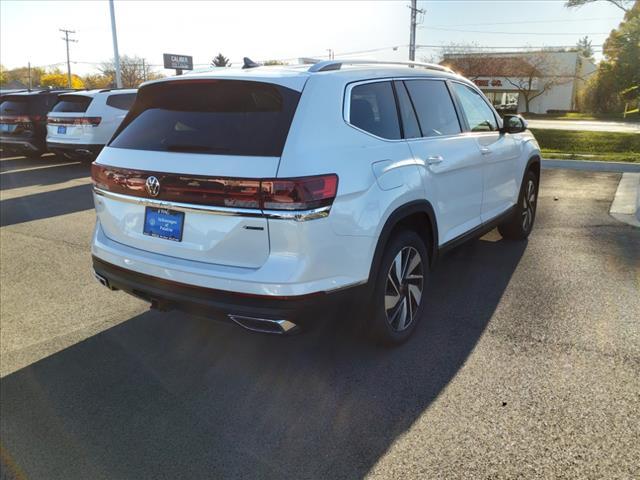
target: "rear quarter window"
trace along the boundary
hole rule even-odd
[[[117,94],[109,95],[106,101],[106,104],[112,107],[122,110],[128,111],[134,103],[136,96],[135,92],[128,94]]]
[[[28,102],[24,99],[19,99],[9,98],[5,97],[5,98],[0,105],[0,115],[5,116],[20,115],[24,115],[29,113]]]
[[[58,100],[51,112],[66,113],[85,113],[93,98],[81,95],[64,95],[58,97]]]
[[[354,126],[379,137],[387,139],[401,139],[401,134],[395,98],[390,81],[369,83],[355,86],[351,89],[349,115],[349,123]]]
[[[211,80],[197,79],[152,84],[140,89],[133,107],[110,143],[110,147],[145,150],[250,156],[281,156],[300,95],[297,91],[277,85],[259,82],[232,80]]]

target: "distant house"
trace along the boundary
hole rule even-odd
[[[546,113],[550,110],[569,111],[576,109],[576,95],[582,84],[597,68],[593,62],[574,51],[527,51],[528,52],[447,54],[441,63],[472,80],[485,94],[490,101],[498,108],[515,110],[519,112],[526,112],[526,102],[522,90],[530,91],[529,111],[533,113]]]

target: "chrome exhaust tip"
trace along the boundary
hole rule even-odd
[[[234,322],[244,328],[251,331],[263,333],[268,333],[282,335],[293,333],[298,330],[298,326],[294,323],[288,320],[278,320],[253,317],[242,315],[229,314],[228,317]]]
[[[107,278],[106,278],[94,271],[93,273],[95,278],[99,281],[98,282],[107,288],[111,290],[116,290],[116,288],[111,286]]]

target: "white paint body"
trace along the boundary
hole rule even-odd
[[[462,82],[477,90],[469,81],[456,75],[416,68],[367,66],[315,73],[293,67],[219,71],[188,75],[168,80],[179,81],[196,77],[234,79],[276,83],[302,92],[281,157],[249,157],[129,150],[106,146],[95,163],[116,167],[161,172],[248,178],[284,178],[336,173],[339,178],[337,195],[327,217],[302,221],[186,213],[183,241],[179,243],[141,235],[145,207],[94,195],[98,219],[91,252],[104,261],[129,270],[181,283],[226,291],[260,295],[293,296],[340,289],[368,281],[377,243],[386,222],[393,212],[412,201],[427,200],[435,210],[440,246],[470,231],[506,211],[516,203],[524,171],[529,158],[541,155],[531,133],[512,134],[464,132],[458,135],[404,140],[384,140],[350,125],[345,115],[350,83],[399,78],[430,78]],[[443,156],[439,165],[429,165],[426,159],[435,155]],[[266,227],[261,231],[243,229],[246,224]],[[483,147],[491,153],[482,155]]]

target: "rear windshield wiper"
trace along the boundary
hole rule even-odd
[[[183,152],[223,152],[230,150],[227,148],[218,148],[205,145],[183,144],[171,144],[166,146],[166,151]]]

